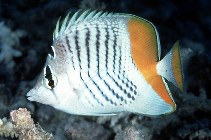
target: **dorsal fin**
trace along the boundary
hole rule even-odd
[[[152,62],[157,62],[161,59],[160,58],[161,51],[159,35],[155,26],[150,22],[142,18],[132,16],[128,24],[128,30],[130,34],[130,38],[132,46],[131,50],[134,61],[140,66],[146,67],[146,64],[150,64]],[[141,61],[144,60],[146,61]]]
[[[70,17],[70,13],[69,12],[63,21],[61,25],[60,24],[60,17],[57,22],[56,27],[53,34],[53,40],[55,40],[55,38],[56,38],[67,29],[68,29],[73,25],[78,23],[82,21],[86,21],[92,19],[104,17],[109,17],[115,15],[116,15],[116,14],[105,12],[99,11],[98,13],[96,10],[92,10],[88,9],[90,10],[84,10],[86,11],[79,10],[75,13],[74,13],[72,17]]]
[[[60,18],[61,18],[60,16],[56,24],[56,27],[53,34],[53,40],[58,36],[59,32]]]
[[[160,47],[158,34],[156,30],[156,29],[152,23],[144,19],[133,17],[129,20],[128,25],[128,30],[130,34],[131,48],[131,54],[134,62],[140,72],[144,75],[146,79],[150,78],[152,76],[155,76],[157,74],[153,72],[154,75],[151,74],[153,73],[152,72],[148,70],[154,70],[154,68],[155,64],[159,61],[160,57]]]

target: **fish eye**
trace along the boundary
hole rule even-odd
[[[44,70],[44,74],[43,83],[45,86],[46,87],[49,89],[53,89],[57,84],[58,81],[56,76],[52,74],[50,67],[47,65]]]
[[[46,88],[51,89],[53,89],[57,84],[58,81],[56,77],[57,76],[51,75],[51,78],[49,79],[45,77],[44,76],[43,82]]]

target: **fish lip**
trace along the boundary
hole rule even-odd
[[[32,101],[34,101],[32,95],[33,91],[32,93],[32,90],[31,90],[26,94],[27,100]]]
[[[27,98],[31,96],[27,93],[26,96]]]
[[[29,95],[27,98],[27,100],[32,101],[32,99]]]
[[[27,100],[32,101],[34,101],[33,97],[29,95],[27,95]]]
[[[28,92],[26,96],[27,98],[27,100],[32,101],[32,98],[29,94],[28,96]]]

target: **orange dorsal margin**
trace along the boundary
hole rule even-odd
[[[172,65],[173,71],[175,78],[175,79],[180,90],[183,91],[183,80],[182,67],[180,57],[179,42],[178,40],[173,46],[173,50],[172,53],[173,51],[172,61]]]
[[[156,65],[158,61],[158,49],[156,33],[155,28],[151,23],[143,19],[132,17],[128,22],[128,30],[130,35],[131,47],[131,54],[134,62],[140,72],[141,72],[145,79],[151,86],[158,95],[167,103],[174,107],[175,105],[168,92],[163,82],[162,77],[158,75],[156,69]]]

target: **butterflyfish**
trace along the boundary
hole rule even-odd
[[[179,42],[175,43],[172,48],[162,60],[161,57],[161,46],[158,32],[155,26],[149,21],[134,15],[126,14],[103,12],[89,10],[83,11],[79,10],[71,16],[68,14],[62,22],[58,20],[53,36],[52,50],[52,54],[49,53],[44,67],[35,86],[27,93],[28,100],[37,102],[48,105],[70,114],[96,116],[111,115],[115,115],[121,112],[128,112],[145,115],[157,115],[168,114],[176,110],[176,105],[174,101],[167,81],[173,83],[178,89],[183,90],[183,77],[180,57]]]

